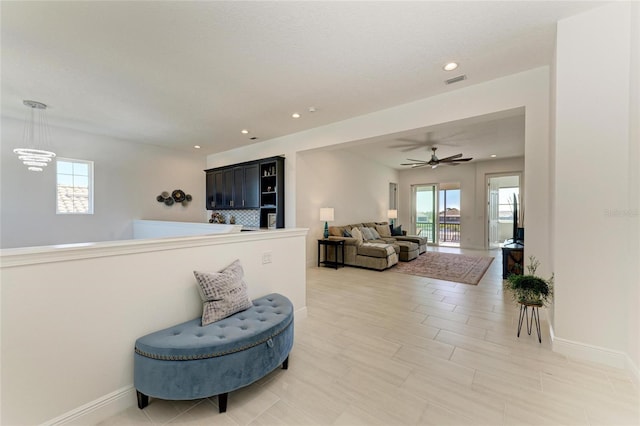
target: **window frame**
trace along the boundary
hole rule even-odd
[[[58,157],[56,160],[56,183],[55,187],[56,195],[56,214],[63,215],[94,215],[94,162],[90,160],[74,159],[70,158]],[[59,200],[58,189],[60,185],[60,179],[61,175],[60,168],[60,163],[72,163],[72,171],[75,164],[87,166],[87,175],[73,173],[63,173],[62,176],[71,176],[72,181],[77,177],[87,178],[88,197],[87,200],[87,211],[61,211]],[[80,187],[73,184],[71,185],[75,188]]]

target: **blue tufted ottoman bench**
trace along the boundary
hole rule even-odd
[[[228,393],[258,380],[281,365],[284,370],[288,368],[288,356],[293,344],[293,307],[288,298],[275,293],[253,300],[253,307],[203,327],[199,318],[141,337],[135,342],[134,367],[134,385],[137,392],[138,406],[141,410],[149,404],[149,397],[171,400],[190,400],[218,395],[219,413],[226,411]]]

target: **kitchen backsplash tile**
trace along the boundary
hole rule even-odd
[[[242,210],[226,210],[216,211],[219,213],[225,218],[225,221],[228,225],[232,216],[235,218],[235,223],[243,225],[245,227],[253,227],[257,228],[260,227],[260,209],[244,209]]]

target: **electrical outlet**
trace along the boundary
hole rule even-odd
[[[270,252],[264,252],[262,256],[262,263],[265,264],[272,263],[272,253]]]

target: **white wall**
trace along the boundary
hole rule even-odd
[[[442,166],[435,169],[425,168],[411,169],[400,172],[399,193],[400,206],[399,213],[399,223],[403,224],[410,231],[412,198],[411,185],[421,184],[448,183],[460,182],[461,192],[461,223],[462,235],[461,248],[483,249],[487,247],[487,240],[486,175],[492,173],[499,173],[506,172],[521,173],[524,169],[524,158],[501,159],[464,164],[454,167],[448,167]]]
[[[353,152],[342,150],[320,151],[300,152],[297,157],[297,184],[301,191],[297,194],[296,213],[298,226],[310,229],[307,239],[307,265],[315,265],[317,261],[317,239],[322,238],[324,223],[319,220],[319,211],[321,207],[334,207],[334,221],[328,225],[343,225],[367,221],[388,221],[387,214],[389,207],[389,182],[398,182],[398,172],[363,159]]]
[[[32,425],[52,421],[93,424],[136,403],[133,387],[133,352],[135,339],[148,333],[198,317],[202,312],[201,301],[193,274],[194,270],[217,271],[238,258],[242,263],[251,299],[273,292],[281,293],[291,299],[298,317],[306,316],[305,240],[306,230],[293,229],[264,232],[248,232],[222,235],[149,240],[107,242],[86,246],[59,248],[30,248],[2,250],[0,258],[1,294],[1,326],[2,392],[0,425]],[[262,253],[271,252],[272,263],[262,265]]]
[[[58,156],[62,157],[94,161],[94,176],[95,194],[93,215],[59,215],[55,214],[56,190],[55,165],[50,165],[41,173],[29,172],[11,151],[21,143],[24,122],[4,117],[2,121],[0,182],[1,186],[0,225],[0,247],[5,248],[94,241],[118,240],[132,238],[132,219],[148,219],[205,222],[205,176],[203,172],[206,161],[204,156],[148,145],[138,144],[103,136],[98,136],[61,128],[52,128],[52,145]],[[165,191],[170,192],[175,189],[181,189],[193,196],[193,201],[186,207],[179,205],[167,206],[156,201],[156,196]]]
[[[557,350],[620,366],[631,365],[638,377],[640,325],[638,319],[640,275],[638,269],[639,184],[638,179],[638,92],[639,4],[630,2],[618,2],[560,21],[558,25],[555,184],[556,199],[554,249],[556,278],[554,331],[557,338],[553,345]]]

